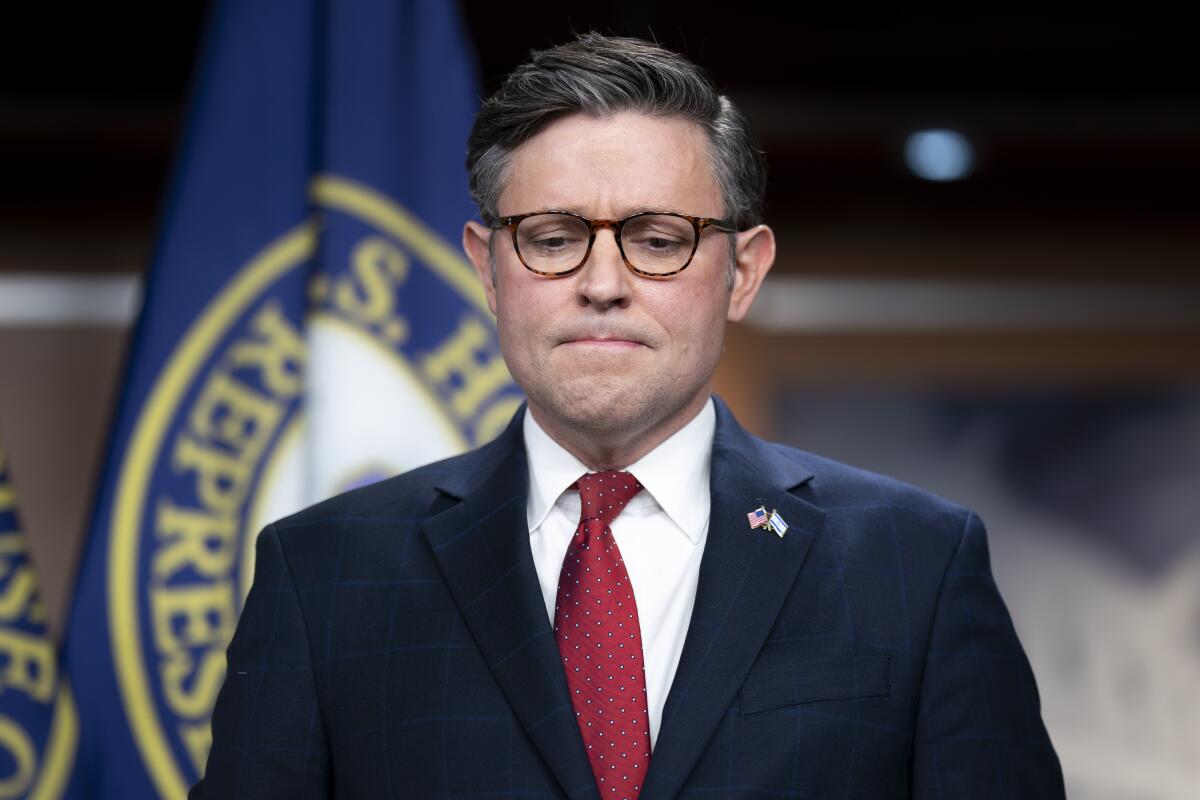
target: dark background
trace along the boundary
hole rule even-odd
[[[775,3],[610,2],[574,10],[573,4],[538,2],[509,4],[471,0],[462,5],[487,90],[529,52],[586,29],[654,38],[712,70],[721,88],[744,106],[762,137],[770,158],[769,220],[797,236],[779,266],[786,271],[828,272],[833,268],[812,254],[852,239],[863,253],[849,268],[856,272],[1026,274],[1143,279],[1149,276],[1195,279],[1200,252],[1196,230],[1200,212],[1200,108],[1196,102],[1198,28],[1181,12],[1144,4],[1047,7],[1042,4],[809,4],[780,11]],[[206,2],[181,0],[164,4],[25,5],[5,12],[5,45],[0,54],[0,234],[88,232],[108,244],[97,257],[72,265],[77,270],[128,270],[146,263],[130,257],[151,230],[182,114]],[[905,135],[924,127],[953,127],[971,136],[981,160],[971,179],[950,185],[928,184],[907,173],[899,153]],[[986,235],[1005,230],[1005,257],[949,258],[944,245]],[[914,259],[911,253],[931,239],[943,242],[936,258]],[[1088,236],[1106,243],[1084,256],[1070,246]]]

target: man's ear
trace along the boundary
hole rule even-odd
[[[734,285],[731,294],[727,320],[731,322],[738,322],[747,314],[756,296],[765,276],[775,261],[776,246],[773,232],[767,225],[759,225],[736,234]]]
[[[489,244],[492,231],[487,227],[470,219],[465,223],[463,231],[463,248],[475,271],[483,287],[489,307],[494,316],[497,312],[496,292],[492,277],[492,260],[489,250]]]

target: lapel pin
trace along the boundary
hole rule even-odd
[[[773,531],[782,539],[788,528],[788,525],[779,514],[778,511],[773,509],[770,516],[767,528]]]
[[[756,529],[762,527],[769,527],[769,517],[764,506],[761,506],[757,509],[748,513],[749,522],[751,529]]]
[[[775,508],[768,515],[764,505],[747,514],[751,529],[764,528],[769,531],[776,533],[781,539],[789,527]]]

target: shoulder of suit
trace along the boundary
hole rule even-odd
[[[406,522],[418,522],[434,513],[434,503],[439,494],[435,487],[449,476],[470,472],[480,455],[480,450],[475,450],[429,464],[369,485],[343,492],[274,522],[275,529],[281,534],[287,531],[314,528],[329,529],[343,526],[357,528],[378,524],[393,525]]]
[[[758,440],[778,458],[797,464],[812,473],[813,477],[797,489],[805,498],[826,509],[875,503],[945,515],[962,521],[973,512],[965,506],[935,493],[895,477],[865,469],[808,451],[776,442]]]

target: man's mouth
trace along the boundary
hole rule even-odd
[[[596,336],[581,336],[569,339],[563,344],[574,345],[580,345],[610,348],[630,348],[643,346],[642,342],[636,340],[620,337]]]
[[[645,340],[632,331],[602,330],[584,330],[569,332],[561,337],[561,344],[573,348],[585,348],[594,350],[615,352],[623,350],[630,350],[649,346]]]

